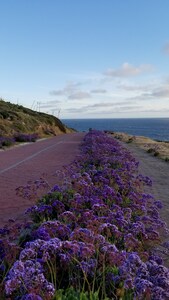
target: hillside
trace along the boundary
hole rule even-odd
[[[0,99],[0,136],[12,136],[17,133],[38,133],[39,137],[43,137],[47,136],[73,132],[73,130],[68,128],[57,118],[52,115],[49,115],[41,112],[37,112],[23,106],[10,103],[11,102],[6,102]]]

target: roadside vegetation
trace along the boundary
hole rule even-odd
[[[38,139],[38,135],[36,134],[16,134],[12,137],[2,137],[1,135],[0,140],[0,149],[6,149],[8,147],[15,145],[19,143],[34,142]]]

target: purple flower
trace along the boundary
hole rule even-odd
[[[54,294],[55,289],[54,288],[52,284],[45,279],[42,268],[41,264],[37,262],[34,262],[30,260],[26,260],[25,262],[21,261],[16,261],[10,271],[9,270],[8,279],[5,285],[5,290],[7,295],[12,295],[16,290],[20,290],[21,293],[28,291],[36,290],[39,295],[42,293],[47,296],[46,297],[46,298],[51,299]]]
[[[159,241],[159,229],[165,228],[164,222],[160,219],[159,212],[161,205],[160,201],[155,201],[152,195],[143,193],[144,185],[151,185],[151,181],[147,176],[138,175],[138,164],[128,151],[121,146],[117,141],[103,133],[96,131],[91,131],[85,136],[81,150],[81,155],[69,166],[65,168],[64,183],[62,187],[55,185],[49,193],[38,201],[36,205],[28,210],[36,224],[30,228],[30,238],[20,251],[19,260],[15,262],[9,271],[5,286],[6,293],[12,297],[17,294],[21,299],[31,300],[52,299],[58,282],[61,289],[65,289],[71,285],[77,290],[82,288],[82,283],[87,289],[90,284],[95,291],[100,285],[100,293],[102,293],[102,285],[106,287],[106,298],[112,299],[125,290],[126,295],[138,300],[147,299],[168,299],[169,289],[169,270],[164,266],[161,258],[150,252],[150,245],[156,246]],[[7,252],[3,241],[0,245],[1,262],[3,267]],[[38,188],[42,184],[36,182]],[[166,243],[166,250],[169,248]],[[103,272],[105,281],[103,282]]]
[[[29,293],[31,294],[28,294],[21,298],[23,299],[20,300],[42,300],[44,299],[40,296],[33,293]]]
[[[144,295],[144,293],[146,297],[147,292],[150,296],[151,294],[151,290],[153,286],[153,283],[145,279],[140,279],[142,280],[136,280],[135,284],[136,290],[136,294],[140,295]]]

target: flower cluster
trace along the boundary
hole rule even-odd
[[[38,135],[36,134],[18,134],[20,133],[17,134],[12,137],[6,137],[0,136],[0,148],[7,147],[8,147],[16,143],[17,142],[21,143],[22,142],[34,142],[38,139]]]
[[[42,296],[43,294],[44,299],[51,299],[51,298],[54,294],[54,289],[53,285],[46,280],[42,271],[42,265],[37,261],[33,261],[28,258],[25,262],[24,262],[20,260],[15,262],[8,275],[9,279],[6,284],[5,289],[6,289],[6,293],[10,295],[13,291],[13,290],[17,290],[18,292],[22,294],[26,286],[26,290],[28,294],[33,293],[37,295],[41,294]],[[30,258],[32,258],[31,255]]]
[[[14,140],[17,142],[35,142],[38,138],[38,134],[34,133],[35,134],[23,134],[19,133],[21,134],[17,134],[14,136]]]
[[[154,300],[169,299],[169,270],[164,266],[161,258],[154,254],[153,248],[161,242],[159,232],[162,228],[166,231],[166,226],[159,216],[160,201],[155,201],[152,195],[144,193],[144,185],[151,185],[151,180],[137,173],[138,162],[114,139],[101,132],[91,131],[85,137],[81,149],[81,155],[72,165],[67,168],[66,176],[67,184],[62,187],[55,186],[49,193],[44,196],[31,208],[27,212],[32,218],[35,225],[31,227],[29,239],[25,239],[17,261],[12,266],[6,278],[5,293],[15,300],[15,295],[24,297],[23,299],[53,299],[54,294],[59,288],[66,289],[71,286],[78,290],[98,293],[98,299],[133,299],[137,300],[150,299]],[[2,256],[5,256],[2,249]]]

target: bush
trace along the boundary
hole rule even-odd
[[[37,140],[38,136],[37,134],[19,134],[17,135],[12,138],[0,136],[0,148],[6,147],[10,147],[11,146],[17,142],[35,142]]]
[[[37,134],[19,134],[15,136],[15,141],[18,142],[35,142],[37,140],[38,136]]]
[[[4,146],[8,147],[12,145],[13,143],[14,142],[10,139],[6,139],[2,142],[2,146]]]
[[[0,137],[0,148],[4,147],[8,147],[12,145],[14,142],[14,140],[12,138]]]
[[[127,142],[128,143],[132,143],[133,142],[133,138],[129,138]]]
[[[147,153],[153,153],[154,151],[154,149],[153,148],[149,148],[147,151]]]
[[[9,113],[6,111],[1,111],[0,115],[1,114],[3,118],[3,119],[7,119],[9,117]]]

